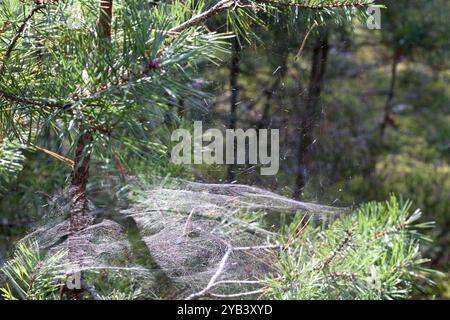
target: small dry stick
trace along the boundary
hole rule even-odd
[[[263,289],[259,289],[253,291],[243,292],[231,294],[220,294],[210,293],[211,296],[219,298],[234,298],[252,295],[261,294],[265,292],[267,290]]]
[[[74,167],[74,161],[66,157],[60,155],[47,149],[40,147],[34,144],[30,143],[31,146],[43,152],[60,161],[61,161],[73,169]]]
[[[264,292],[264,289],[259,289],[254,291],[244,292],[227,295],[222,295],[208,292],[214,287],[223,284],[255,284],[263,282],[256,280],[255,281],[249,280],[229,280],[217,281],[217,280],[224,270],[227,262],[230,256],[233,251],[243,251],[254,250],[269,249],[280,248],[280,246],[274,245],[251,246],[245,247],[233,247],[229,244],[227,244],[228,248],[221,260],[216,271],[210,280],[205,288],[198,292],[192,294],[188,296],[185,300],[190,300],[198,298],[207,295],[226,298],[237,297],[256,294]]]
[[[316,21],[315,21],[313,25],[310,27],[305,36],[303,40],[300,48],[298,52],[295,57],[295,60],[297,60],[302,54],[308,38],[310,34],[318,25]]]
[[[186,300],[191,300],[200,297],[204,295],[213,287],[216,282],[217,278],[220,276],[223,271],[228,260],[233,250],[232,246],[229,246],[224,256],[223,256],[215,273],[211,278],[209,282],[205,288],[200,291],[196,293],[194,293],[187,297]]]
[[[182,235],[183,237],[187,236],[187,230],[192,219],[193,213],[194,213],[194,209],[192,209],[186,221],[183,231],[183,235]]]

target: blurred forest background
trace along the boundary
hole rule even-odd
[[[369,30],[363,21],[331,21],[323,25],[310,25],[273,18],[269,27],[256,27],[253,35],[241,35],[231,41],[231,55],[225,55],[221,64],[204,63],[194,84],[210,94],[203,99],[175,98],[159,114],[155,114],[145,149],[151,151],[151,157],[139,156],[140,150],[125,150],[119,155],[121,164],[128,175],[153,174],[164,176],[194,178],[198,181],[248,184],[268,189],[289,197],[332,206],[351,207],[373,200],[385,200],[392,193],[404,199],[410,199],[415,207],[421,208],[426,220],[436,221],[436,227],[428,232],[435,242],[424,248],[424,255],[431,259],[429,267],[442,271],[443,275],[435,276],[437,285],[418,296],[450,298],[450,71],[449,25],[450,3],[445,0],[400,0],[378,2],[386,6],[381,12],[381,29]],[[170,133],[177,128],[191,128],[194,120],[201,120],[211,128],[267,128],[280,129],[280,172],[274,176],[260,176],[258,166],[195,165],[191,166],[176,166],[170,163]],[[45,205],[55,191],[63,187],[70,172],[66,166],[43,152],[24,148],[16,157],[23,157],[14,177],[1,173],[0,220],[0,257],[7,257],[15,240],[23,236],[32,224],[45,210]],[[92,166],[92,177],[89,187],[97,205],[105,207],[111,204],[110,194],[96,193],[104,183],[104,179],[115,167],[114,163],[97,159]],[[49,139],[42,139],[40,146],[63,154],[68,153]],[[225,18],[216,18],[209,23],[219,27],[225,24]],[[13,146],[3,146],[0,155],[7,154]]]

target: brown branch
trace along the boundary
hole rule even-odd
[[[59,101],[52,99],[37,99],[18,96],[7,92],[1,89],[0,90],[0,99],[2,98],[6,100],[16,103],[29,105],[33,105],[41,107],[48,107],[57,109],[61,109],[65,110],[70,108],[73,104],[74,103],[67,103],[60,101]]]
[[[200,14],[195,16],[181,24],[172,28],[167,32],[170,34],[179,33],[191,27],[199,25],[224,10],[233,7],[241,7],[244,5],[239,5],[240,0],[220,0],[217,4]],[[336,1],[333,3],[322,5],[313,5],[301,3],[286,2],[274,0],[255,0],[255,2],[262,4],[268,4],[277,7],[294,7],[306,9],[321,10],[356,7],[361,7],[373,2],[370,0],[362,0],[354,2],[352,1]]]
[[[86,191],[90,175],[90,164],[93,140],[93,129],[89,119],[87,121],[82,119],[78,125],[80,133],[75,150],[74,166],[71,175],[70,223],[69,225],[70,235],[68,239],[68,248],[71,259],[81,266],[86,254],[85,246],[88,242],[85,238],[82,233],[92,222],[93,220],[89,210],[89,202]],[[110,41],[111,33],[112,12],[113,0],[102,0],[100,4],[99,27],[100,35],[105,41]],[[95,299],[100,298],[94,287],[90,286],[86,283],[82,289],[90,294]],[[82,292],[72,292],[71,295],[77,299],[82,299]]]
[[[407,225],[403,223],[404,224],[399,224],[390,228],[387,229],[379,232],[374,235],[373,240],[377,240],[387,235],[396,234],[397,234],[406,229],[407,227]]]
[[[39,262],[38,262],[33,271],[30,277],[30,280],[28,286],[27,294],[28,296],[31,292],[33,288],[39,274],[43,266],[43,262],[41,261]]]
[[[31,143],[30,145],[35,148],[43,152],[60,161],[61,161],[73,169],[74,167],[74,161],[70,159],[60,155],[47,149],[43,148]]]
[[[168,32],[170,34],[179,33],[194,26],[198,26],[199,25],[210,18],[216,15],[220,12],[231,7],[231,6],[237,2],[236,0],[222,0],[215,4],[214,6],[198,15],[195,16],[181,24],[175,27],[171,28]]]
[[[319,4],[297,3],[287,1],[273,0],[254,0],[257,2],[263,4],[267,4],[271,5],[275,7],[294,7],[303,9],[318,10],[324,10],[341,9],[359,7],[363,7],[373,2],[372,0],[363,0],[352,2],[354,1],[335,1],[329,4]]]
[[[72,232],[80,231],[89,225],[88,212],[88,203],[86,195],[86,188],[89,177],[90,150],[93,139],[91,132],[87,129],[81,126],[79,131],[86,131],[81,133],[76,146],[74,162],[74,168],[71,174],[71,183],[74,193],[71,206],[71,221],[70,228]]]
[[[295,57],[295,60],[297,60],[302,54],[306,44],[308,38],[311,33],[318,25],[317,21],[316,23],[315,21],[313,24],[308,30],[303,40],[299,50]]]
[[[26,17],[23,22],[19,27],[14,37],[11,42],[7,48],[3,61],[2,67],[0,68],[0,72],[1,74],[5,66],[5,64],[10,57],[19,39],[22,35],[28,23],[32,18],[36,12],[46,7],[44,6],[46,5],[39,5],[31,10],[31,12]]]

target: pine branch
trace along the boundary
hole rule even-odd
[[[195,16],[181,24],[175,27],[171,28],[168,32],[170,34],[179,33],[192,27],[197,26],[226,9],[229,9],[233,4],[237,4],[239,2],[235,0],[221,0],[215,5],[202,13]]]
[[[45,5],[39,5],[31,10],[31,11],[20,26],[19,27],[15,35],[6,50],[5,56],[4,57],[2,66],[0,69],[0,73],[2,73],[5,66],[5,64],[9,59],[19,39],[22,35],[29,21],[31,20],[35,13],[44,8],[45,8]]]
[[[325,261],[314,268],[315,271],[319,271],[324,269],[328,267],[333,260],[347,248],[351,240],[352,236],[352,232],[346,229],[345,234],[343,240],[339,244],[329,255],[325,260]]]
[[[330,3],[324,4],[319,3],[315,4],[310,1],[301,2],[297,3],[292,1],[270,0],[254,0],[257,2],[263,4],[267,4],[271,5],[275,7],[294,7],[303,9],[318,10],[324,10],[343,9],[368,6],[366,5],[373,3],[373,0],[361,0],[351,1],[347,0],[343,1],[335,1]]]
[[[63,110],[67,110],[72,107],[74,103],[68,101],[67,103],[53,99],[37,99],[25,97],[18,96],[7,92],[1,89],[0,90],[0,99],[4,99],[9,101],[13,103],[42,107],[49,107],[53,109]]]
[[[303,2],[298,3],[290,1],[264,0],[259,0],[249,1],[251,4],[245,4],[238,0],[221,0],[215,5],[202,13],[195,16],[181,24],[172,28],[167,32],[170,34],[178,33],[190,28],[190,27],[197,26],[224,10],[237,7],[246,7],[251,6],[252,1],[261,4],[267,4],[276,7],[293,7],[316,10],[327,10],[343,8],[362,7],[373,2],[373,0],[345,1],[334,1],[333,3],[325,4],[310,4],[310,2],[302,3]]]
[[[128,84],[132,79],[137,81],[152,72],[160,68],[161,64],[160,58],[162,55],[179,36],[182,32],[190,28],[200,25],[213,17],[226,10],[232,10],[237,7],[248,7],[250,4],[243,3],[238,0],[221,0],[209,9],[192,17],[186,21],[177,26],[173,27],[166,32],[167,35],[172,37],[170,43],[164,46],[158,53],[157,58],[147,63],[142,71],[137,74],[132,75],[130,71],[125,72],[120,78],[101,85],[99,89],[89,93],[84,96],[72,96],[72,101],[67,103],[53,99],[43,100],[38,100],[19,97],[0,90],[0,96],[13,102],[30,105],[45,106],[57,109],[68,110],[79,101],[85,101],[94,100],[114,87]],[[372,0],[347,1],[337,1],[327,4],[312,4],[308,2],[303,3],[285,2],[278,0],[255,0],[248,3],[266,4],[276,7],[295,7],[307,9],[319,10],[357,7],[361,7],[373,2]],[[106,0],[101,0],[101,14],[99,20],[99,27],[102,34],[107,40],[111,34],[111,30],[103,28],[111,21],[112,9],[112,1]]]

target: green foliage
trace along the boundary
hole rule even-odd
[[[164,125],[168,114],[174,113],[170,106],[172,100],[181,98],[189,100],[191,106],[202,105],[205,94],[193,84],[193,73],[199,62],[217,63],[220,56],[226,53],[228,34],[209,31],[197,24],[172,32],[187,20],[210,9],[212,4],[208,1],[172,1],[163,5],[153,5],[144,0],[114,1],[114,15],[111,41],[103,40],[97,22],[99,9],[98,2],[79,0],[44,6],[29,6],[19,1],[3,2],[0,9],[1,40],[8,45],[0,50],[1,69],[0,78],[0,129],[6,136],[13,136],[21,141],[38,138],[44,127],[50,127],[57,135],[59,142],[71,148],[80,130],[77,124],[83,123],[96,133],[94,143],[96,154],[113,160],[121,150],[141,149],[141,144],[148,139],[151,132]],[[258,17],[259,12],[284,11],[292,6],[307,10],[330,14],[339,9],[350,11],[355,6],[360,7],[373,1],[276,1],[265,3],[249,1],[249,5],[236,5],[230,1],[223,1],[223,8],[228,8],[228,18],[234,29],[242,34],[248,33],[252,24],[262,24]]]
[[[384,12],[383,29],[387,31],[382,33],[382,37],[391,44],[393,48],[401,50],[402,54],[410,56],[417,54],[428,55],[428,59],[443,66],[448,60],[448,47],[445,43],[445,35],[450,23],[447,18],[450,8],[448,2],[444,0],[425,1],[415,0],[396,0],[394,1],[384,1],[389,9]],[[441,58],[440,62],[434,61]]]
[[[169,102],[174,97],[189,97],[189,101],[201,100],[206,96],[193,86],[191,74],[199,60],[217,62],[216,55],[225,51],[227,35],[213,32],[206,32],[204,28],[194,26],[182,31],[174,38],[168,37],[169,30],[202,9],[202,1],[197,4],[174,1],[170,5],[150,6],[145,0],[115,1],[112,41],[101,40],[97,26],[98,4],[90,1],[63,2],[34,11],[24,4],[14,1],[3,3],[0,12],[0,25],[7,26],[1,35],[5,43],[13,43],[18,29],[17,25],[31,15],[33,23],[21,34],[12,51],[8,52],[7,47],[1,52],[2,66],[0,91],[1,129],[4,134],[24,141],[31,136],[38,138],[44,126],[50,127],[60,142],[72,147],[78,133],[78,123],[88,124],[96,132],[95,149],[101,155],[109,155],[113,160],[121,145],[134,141],[133,148],[140,148],[139,142],[148,140],[149,133],[165,123]]]
[[[4,264],[0,271],[0,281],[3,277],[5,281],[4,287],[0,288],[0,293],[3,299],[8,300],[57,300],[61,299],[61,289],[70,269],[70,265],[67,261],[67,253],[63,251],[51,254],[43,254],[42,250],[36,242],[25,243],[21,242],[17,246],[14,254],[12,258]],[[108,300],[129,300],[141,298],[143,293],[136,286],[136,281],[133,275],[119,270],[106,271],[100,272],[91,271],[83,275],[83,279],[93,287],[98,293],[101,299]],[[145,298],[155,298],[153,295]]]
[[[18,143],[5,140],[0,143],[0,193],[5,191],[9,184],[16,179],[18,174],[23,168],[23,162],[25,159],[23,152],[24,146]]]
[[[87,272],[85,276],[86,282],[93,286],[98,293],[102,300],[126,300],[149,299],[156,299],[155,295],[146,291],[144,291],[138,282],[147,280],[143,278],[138,278],[131,272],[116,270],[103,270],[99,272]]]
[[[285,236],[279,243],[285,247],[278,263],[279,272],[269,282],[268,295],[277,299],[404,299],[410,297],[413,287],[417,280],[424,278],[429,271],[422,266],[427,260],[420,257],[420,242],[426,239],[418,232],[422,229],[428,228],[433,224],[417,222],[421,215],[419,210],[411,212],[410,203],[400,204],[396,198],[391,196],[390,200],[383,203],[369,203],[364,205],[354,213],[346,214],[330,224],[318,227],[297,220],[285,230]]]
[[[30,300],[57,299],[58,297],[57,293],[61,285],[60,281],[64,278],[64,265],[63,260],[66,255],[66,252],[59,252],[47,257],[43,256],[37,243],[33,242],[28,244],[24,243],[19,243],[12,259],[4,264],[0,270],[2,275],[6,278],[6,286],[0,290],[4,299],[9,300],[25,299]]]
[[[381,194],[385,194],[387,190],[397,190],[397,192],[406,198],[414,196],[415,201],[415,205],[421,208],[427,216],[432,216],[439,221],[439,225],[446,225],[443,223],[450,220],[450,214],[449,210],[450,206],[450,166],[444,163],[428,163],[406,156],[396,155],[398,156],[389,156],[378,162],[376,170]]]

